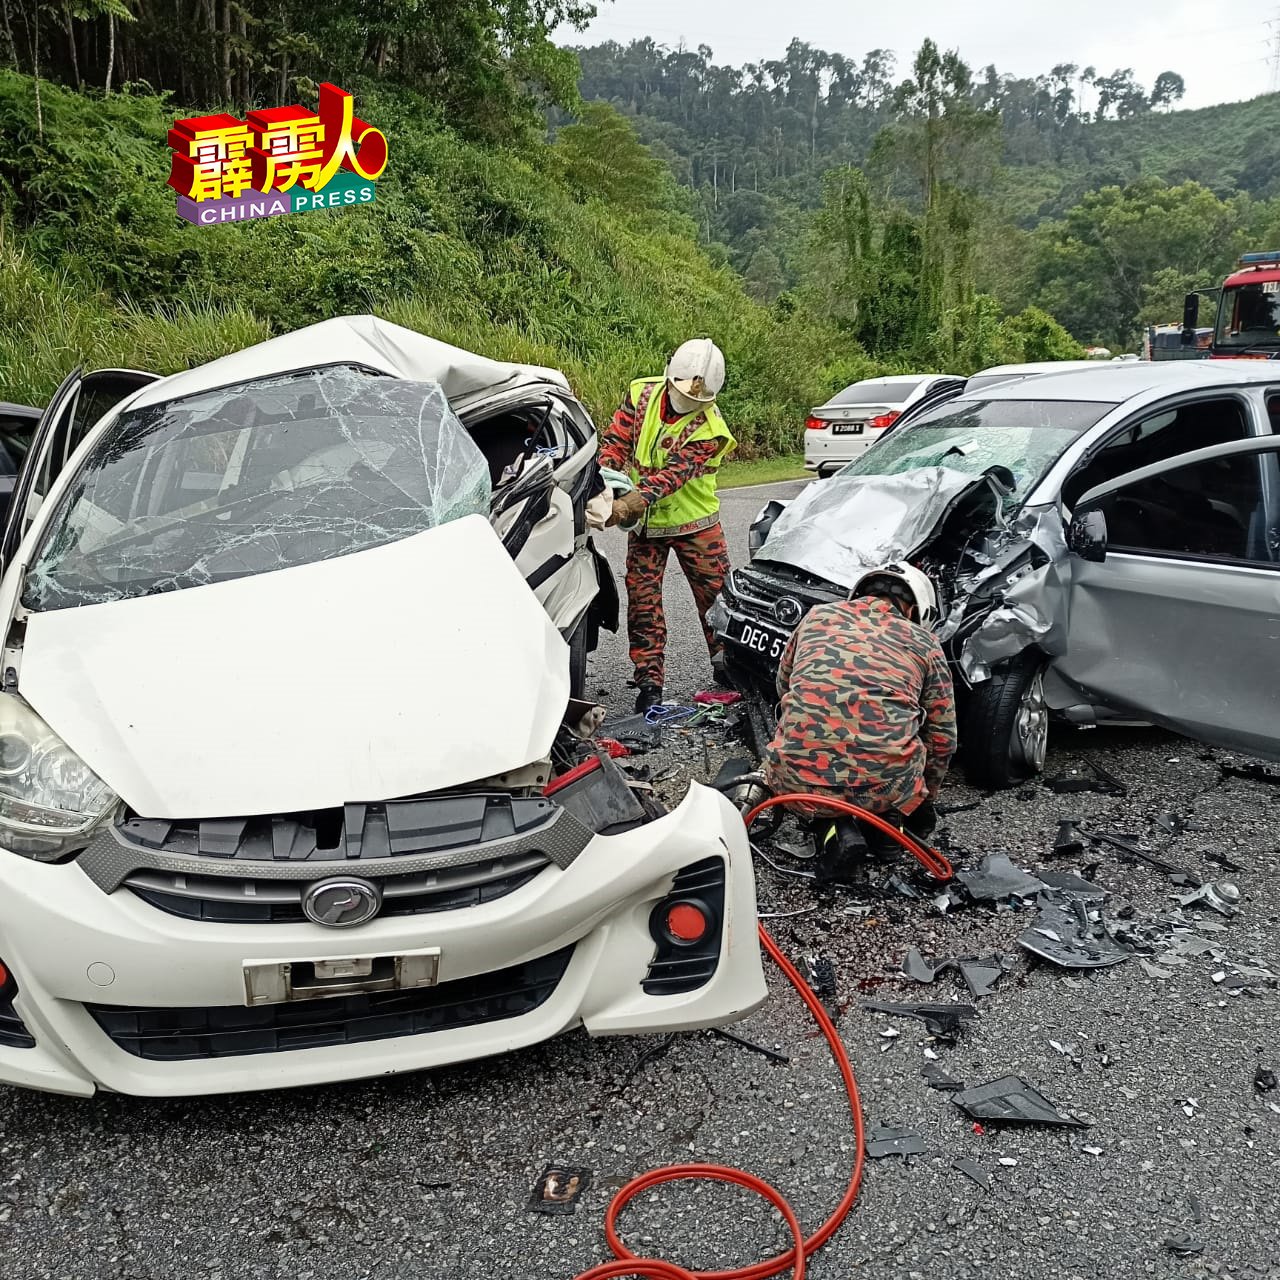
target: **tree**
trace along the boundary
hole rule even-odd
[[[1160,73],[1155,82],[1149,100],[1152,108],[1166,107],[1171,110],[1173,103],[1181,100],[1185,93],[1185,83],[1182,76],[1172,71],[1165,71]]]

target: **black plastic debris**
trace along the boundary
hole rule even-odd
[[[1255,1074],[1254,1081],[1255,1088],[1260,1092],[1274,1091],[1278,1083],[1276,1073],[1270,1069],[1259,1066]]]
[[[662,742],[661,725],[647,721],[643,715],[634,715],[606,724],[605,731],[608,736],[619,742],[633,752],[641,753],[657,748]]]
[[[964,1089],[964,1082],[954,1078],[944,1069],[935,1063],[927,1063],[921,1073],[930,1088],[945,1092],[958,1092]]]
[[[935,811],[938,816],[946,816],[973,811],[981,807],[981,800],[967,803],[952,805],[935,805]]]
[[[1105,889],[1073,872],[1044,871],[1039,874],[1044,884],[1070,897],[1079,897],[1087,900],[1104,898],[1107,894]]]
[[[927,1154],[928,1147],[923,1138],[908,1131],[882,1127],[870,1129],[865,1135],[866,1156],[875,1159],[896,1155],[907,1156]]]
[[[1126,785],[1104,768],[1091,761],[1085,761],[1085,766],[1094,774],[1092,778],[1068,775],[1058,775],[1045,780],[1045,785],[1057,794],[1075,794],[1090,792],[1122,797],[1129,793]]]
[[[971,1005],[954,1003],[918,1004],[904,1004],[866,1001],[861,1006],[864,1010],[898,1015],[923,1021],[929,1034],[941,1036],[954,1036],[963,1030],[964,1023],[977,1015],[977,1009]]]
[[[835,968],[832,961],[826,956],[818,955],[805,957],[806,978],[811,988],[820,999],[829,1000],[837,996],[837,982]]]
[[[1167,875],[1181,875],[1185,877],[1188,884],[1199,886],[1199,880],[1187,870],[1158,857],[1141,849],[1134,840],[1120,834],[1081,829],[1083,833],[1089,839],[1113,848],[1130,858],[1147,864]]]
[[[954,1094],[951,1100],[975,1120],[1087,1128],[1086,1122],[1065,1114],[1039,1092],[1017,1076],[1006,1076]]]
[[[933,982],[939,970],[935,963],[924,959],[915,947],[909,950],[902,966],[903,974],[915,981],[922,983]]]
[[[975,901],[998,901],[1012,897],[1030,898],[1036,895],[1043,887],[1041,880],[1014,866],[1006,854],[993,854],[985,857],[975,869],[958,871],[956,877]]]
[[[967,1158],[956,1158],[950,1167],[960,1172],[977,1184],[985,1191],[990,1191],[992,1184],[991,1175],[981,1168],[974,1160]]]
[[[1164,1245],[1172,1252],[1179,1256],[1187,1257],[1197,1255],[1203,1252],[1206,1246],[1204,1242],[1197,1240],[1187,1232],[1181,1232],[1165,1239]]]
[[[575,1213],[578,1200],[591,1183],[592,1172],[587,1169],[548,1164],[534,1186],[527,1207],[529,1211],[551,1215],[571,1215]]]
[[[745,1038],[724,1028],[710,1028],[710,1034],[715,1038],[720,1039],[761,1055],[772,1061],[787,1065],[791,1060],[789,1056],[783,1053]]]
[[[1065,856],[1083,852],[1084,844],[1076,829],[1077,824],[1075,820],[1060,819],[1052,852],[1054,856]]]
[[[1005,971],[997,959],[991,958],[958,959],[956,963],[962,977],[975,1000],[993,994],[997,982]]]
[[[1017,941],[1022,948],[1029,953],[1064,968],[1094,969],[1108,967],[1124,962],[1132,954],[1112,939],[1101,920],[1093,922],[1083,899],[1073,898],[1058,890],[1049,890],[1039,896],[1037,915],[1031,926],[1019,934]]]
[[[1204,856],[1206,860],[1217,865],[1227,872],[1239,872],[1244,870],[1245,868],[1217,850],[1204,851]]]
[[[1272,785],[1280,785],[1280,773],[1265,768],[1259,765],[1238,766],[1229,764],[1218,764],[1222,778],[1232,777],[1250,780]]]

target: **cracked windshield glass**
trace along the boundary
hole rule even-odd
[[[1015,496],[1021,501],[1059,455],[1084,431],[1098,421],[1114,406],[1106,403],[1063,401],[1002,400],[981,402],[951,402],[892,433],[837,474],[841,477],[891,475],[918,468],[938,466],[977,476],[994,466],[1006,467],[1015,479]]]
[[[37,611],[134,598],[303,565],[384,545],[469,514],[488,512],[490,488],[487,464],[436,384],[396,380],[342,367],[250,382],[124,413],[90,453],[66,494],[28,576],[22,602]]]

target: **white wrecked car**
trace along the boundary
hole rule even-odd
[[[420,1068],[513,1050],[582,1023],[591,1034],[656,1032],[731,1022],[764,999],[749,852],[740,817],[721,795],[696,785],[671,814],[634,792],[613,764],[581,749],[591,710],[569,696],[597,627],[611,624],[616,600],[586,536],[584,513],[594,472],[595,429],[559,373],[487,361],[368,316],[330,321],[166,379],[119,371],[70,377],[49,404],[17,486],[4,541],[0,783],[0,1082],[71,1093],[188,1094],[306,1084]]]

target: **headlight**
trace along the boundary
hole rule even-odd
[[[0,848],[42,861],[52,861],[77,844],[103,817],[118,798],[24,701],[12,694],[0,694]]]

